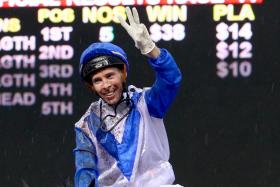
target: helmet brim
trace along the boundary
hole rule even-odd
[[[125,68],[125,62],[124,62],[119,58],[112,56],[100,56],[92,59],[88,62],[82,67],[81,66],[82,78],[88,82],[89,81],[91,81],[91,78],[93,74],[106,68],[111,67],[116,67],[123,71],[123,72],[126,71]],[[126,79],[126,75],[124,75],[125,77]]]

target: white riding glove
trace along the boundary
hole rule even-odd
[[[126,12],[130,25],[126,23],[126,21],[119,15],[118,14],[118,18],[121,24],[132,38],[134,40],[136,48],[140,49],[141,53],[145,55],[146,54],[147,54],[153,50],[155,46],[155,44],[152,40],[146,27],[144,24],[140,23],[139,16],[137,11],[135,7],[132,8],[132,13],[131,11],[129,7],[126,7]]]

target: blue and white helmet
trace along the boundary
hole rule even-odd
[[[91,80],[91,76],[94,72],[103,68],[113,66],[118,66],[122,68],[124,81],[126,80],[127,72],[129,68],[128,59],[127,61],[127,56],[123,49],[111,43],[97,42],[99,43],[92,43],[89,47],[84,50],[80,58],[80,62],[79,73],[82,79],[82,80],[87,81],[87,82]]]

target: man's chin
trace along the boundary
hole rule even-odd
[[[110,96],[106,96],[108,97],[104,96],[102,97],[103,101],[104,101],[108,104],[110,105],[114,105],[118,103],[121,99],[121,97],[122,95],[118,93],[116,93]]]
[[[112,105],[114,105],[118,103],[119,99],[115,98],[111,99],[107,99],[105,98],[103,99],[107,104]]]

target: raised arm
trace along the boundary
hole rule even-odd
[[[182,78],[181,73],[172,56],[167,50],[158,48],[152,40],[146,27],[144,24],[140,23],[139,16],[136,8],[133,8],[132,11],[127,6],[126,13],[129,21],[129,25],[121,16],[118,16],[121,24],[132,38],[134,40],[136,48],[140,49],[141,53],[149,58],[149,63],[156,72],[156,80],[151,89],[145,92],[145,100],[147,104],[150,114],[155,117],[159,118],[163,118],[168,108],[172,102],[176,94],[180,84]]]
[[[156,80],[151,88],[145,92],[145,98],[150,114],[155,117],[159,118],[163,118],[165,114],[177,93],[182,78],[181,73],[175,61],[169,52],[165,49],[160,49],[160,54],[156,59],[150,58],[149,63],[156,72]]]

